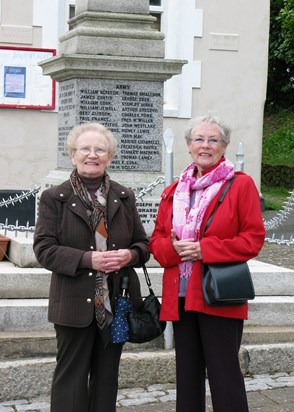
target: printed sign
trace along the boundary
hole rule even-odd
[[[0,107],[7,108],[18,108],[41,109],[51,110],[55,108],[55,81],[48,76],[42,75],[42,68],[38,65],[41,61],[49,59],[55,56],[56,51],[52,49],[20,48],[14,47],[8,47],[0,46]]]

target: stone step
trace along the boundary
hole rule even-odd
[[[27,299],[48,298],[49,287],[50,283],[50,272],[42,268],[21,268],[15,266],[9,262],[0,262],[0,299]]]
[[[29,331],[52,330],[53,326],[47,321],[47,311],[48,299],[0,299],[0,331],[14,332],[15,331]],[[294,317],[289,314],[294,314],[294,296],[257,296],[254,300],[249,302],[249,319],[247,323],[252,326],[256,325],[263,326],[294,326]]]
[[[42,331],[28,331],[0,332],[0,360],[12,360],[37,357],[56,356],[56,342],[54,329]],[[291,326],[250,326],[245,322],[242,345],[288,343],[294,343],[294,328]],[[126,343],[124,348],[128,350],[142,351],[149,350],[159,350],[165,348],[165,335],[162,336],[150,342],[142,344],[136,344]]]
[[[0,299],[21,299],[47,298],[48,296],[50,281],[50,272],[42,268],[26,268],[18,267],[7,261],[4,261],[0,263]],[[294,271],[250,259],[249,264],[252,274],[253,281],[255,286],[255,291],[257,296],[268,296],[287,295],[294,296]],[[148,269],[153,289],[157,296],[161,296],[162,285],[161,282],[163,269],[157,267],[150,267]],[[142,294],[146,297],[148,290],[142,269],[137,269],[141,284]]]
[[[255,345],[262,344],[290,343],[294,343],[294,326],[255,326],[249,325],[247,320],[244,325],[244,328],[242,341],[242,345],[255,344]]]
[[[53,330],[31,331],[23,332],[25,331],[11,332],[0,332],[0,360],[12,360],[37,357],[41,357],[56,356],[56,341],[54,328]],[[164,339],[163,335],[161,337],[157,338],[150,342],[140,344],[126,343],[123,347],[128,350],[138,350],[142,351],[147,350],[164,349]]]
[[[248,261],[249,267],[251,272],[255,290],[256,296],[294,296],[294,270],[289,269],[269,264],[252,259]]]
[[[53,326],[48,322],[47,313],[48,299],[0,299],[0,330],[9,332],[14,331],[29,331],[52,330]]]
[[[49,331],[29,331],[25,332],[21,331],[15,332],[0,332],[0,360],[14,360],[28,358],[41,357],[56,356],[56,341],[54,328]]]
[[[10,238],[10,242],[7,254],[10,262],[21,268],[31,268],[40,267],[40,265],[37,261],[35,255],[33,251],[33,241],[34,233],[17,232],[17,235],[9,230],[6,234],[4,229],[0,230],[0,234],[5,235]],[[148,265],[151,266],[158,266],[157,262],[151,256]]]
[[[55,357],[44,357],[0,362],[0,384],[1,390],[0,397],[0,401],[4,401],[23,398],[33,398],[49,396],[52,376],[55,365]],[[145,387],[158,383],[162,384],[175,383],[175,358],[173,350],[139,351],[134,351],[124,350],[122,356],[120,368],[119,385],[120,388]],[[246,345],[241,347],[240,354],[240,363],[243,374],[249,375],[254,374],[270,374],[278,372],[283,372],[290,373],[293,369],[294,343],[282,343],[280,344],[256,345]]]
[[[249,318],[247,322],[248,325],[271,326],[294,326],[294,316],[291,315],[294,313],[294,296],[257,296],[254,300],[249,302]]]
[[[12,232],[8,232],[7,235],[11,239],[8,251],[8,256],[11,262],[15,264],[20,267],[38,267],[40,266],[36,259],[35,255],[33,251],[33,233],[18,232],[16,237]]]

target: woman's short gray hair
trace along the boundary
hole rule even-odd
[[[73,152],[76,148],[76,142],[78,138],[82,133],[90,131],[96,132],[102,134],[106,138],[107,142],[107,151],[111,158],[115,156],[117,148],[117,142],[112,132],[100,123],[87,123],[76,126],[72,129],[68,136],[67,141],[67,146],[69,155],[71,156]]]
[[[225,145],[228,145],[230,142],[231,129],[221,120],[221,118],[215,115],[204,115],[190,120],[189,127],[185,132],[184,136],[187,142],[188,145],[190,142],[191,137],[194,131],[200,124],[204,123],[215,124],[219,127],[222,139]]]

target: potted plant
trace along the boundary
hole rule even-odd
[[[7,251],[8,246],[10,241],[10,238],[4,235],[0,235],[0,261],[2,261]]]

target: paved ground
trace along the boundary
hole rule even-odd
[[[293,374],[259,375],[245,379],[250,412],[294,412],[294,372]],[[120,390],[118,400],[117,412],[172,412],[176,411],[175,404],[176,391],[174,385],[153,385],[145,389],[140,388],[128,390]],[[48,399],[36,399],[34,400],[22,400],[0,403],[0,412],[50,412],[50,405]],[[207,412],[213,411],[209,395],[207,393]],[[86,411],[77,411],[80,412],[88,412]]]
[[[248,393],[248,397],[249,407],[250,412],[294,412],[294,392],[293,388],[286,388],[270,390],[252,392]],[[144,405],[118,409],[119,412],[172,412],[176,411],[175,402],[168,402],[164,403],[153,403]],[[212,412],[213,410],[210,402],[208,398],[207,412]]]
[[[261,375],[245,378],[246,387],[250,412],[294,412],[294,374],[291,375],[283,374],[270,375]],[[153,385],[147,389],[149,390],[142,393],[139,391],[127,392],[128,399],[123,399],[119,402],[124,406],[117,408],[119,412],[171,412],[176,411],[175,402],[175,389],[160,385]],[[210,398],[208,393],[207,398],[207,412],[213,412]],[[151,401],[153,394],[155,399]],[[141,403],[145,401],[145,405]]]

